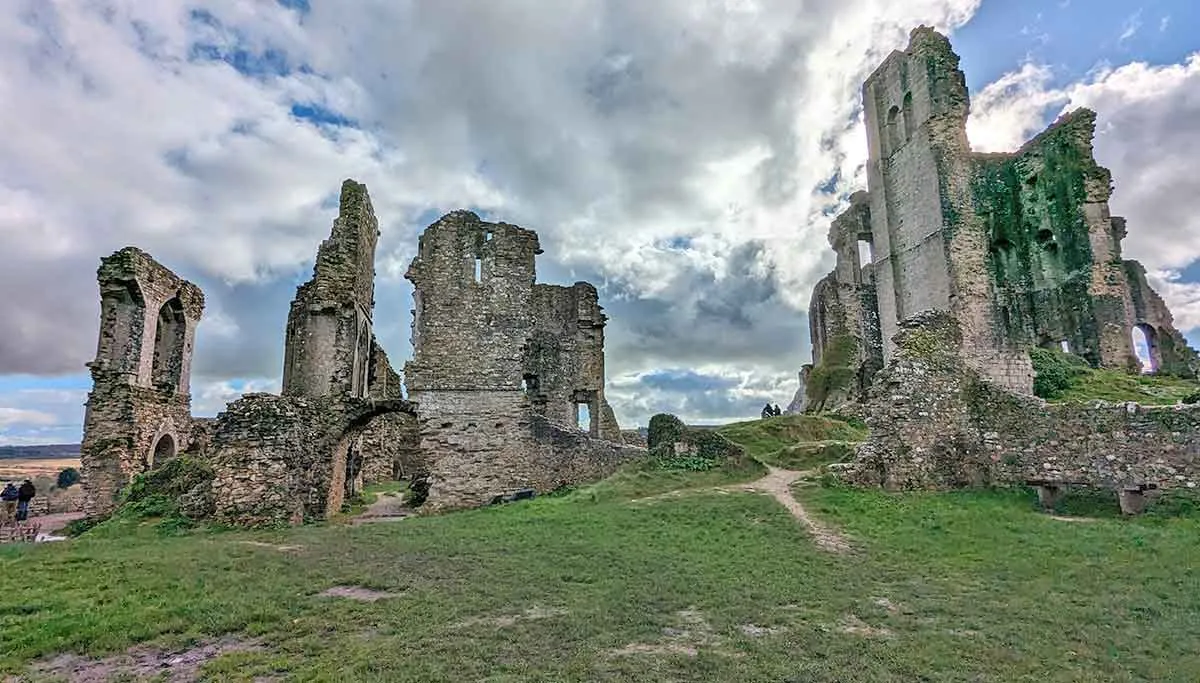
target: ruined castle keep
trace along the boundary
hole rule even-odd
[[[850,207],[833,222],[828,238],[837,255],[837,267],[817,285],[809,308],[814,365],[803,374],[807,409],[818,410],[861,399],[877,373],[895,354],[894,338],[902,321],[927,309],[950,312],[962,331],[962,352],[968,365],[1000,385],[1021,393],[1032,392],[1032,370],[1026,349],[1033,346],[1063,348],[1088,360],[1094,367],[1139,368],[1130,335],[1136,327],[1146,334],[1153,370],[1194,378],[1200,362],[1173,325],[1171,314],[1147,282],[1143,266],[1121,257],[1120,244],[1126,229],[1124,218],[1110,216],[1111,176],[1092,156],[1095,113],[1085,109],[1072,111],[1014,153],[986,154],[972,152],[966,134],[969,99],[959,59],[944,36],[924,26],[913,31],[907,50],[893,52],[863,84],[863,99],[869,147],[868,190],[852,196]],[[860,251],[871,254],[861,266]]]
[[[947,38],[923,26],[913,31],[908,49],[892,53],[865,83],[863,95],[869,146],[868,191],[852,195],[849,208],[833,221],[828,238],[837,255],[836,268],[815,287],[810,310],[813,362],[802,374],[804,410],[851,407],[866,418],[871,433],[852,462],[834,468],[846,482],[897,489],[1032,483],[1051,498],[1062,486],[1081,484],[1118,490],[1124,511],[1140,512],[1144,489],[1200,486],[1200,407],[1182,405],[1155,409],[1134,404],[1051,405],[1032,395],[1031,347],[1062,349],[1086,359],[1092,366],[1141,372],[1131,339],[1136,328],[1146,333],[1152,370],[1194,379],[1200,362],[1175,326],[1163,301],[1148,285],[1143,266],[1120,256],[1126,221],[1109,213],[1112,178],[1093,158],[1094,112],[1074,110],[1012,154],[972,153],[965,134],[969,102],[963,74]]]
[[[204,295],[197,286],[176,276],[141,250],[129,246],[102,260],[97,274],[101,297],[101,325],[95,361],[87,363],[94,381],[86,406],[81,452],[87,496],[84,510],[90,515],[104,514],[115,506],[115,493],[135,475],[191,446],[193,428],[190,412],[190,369],[196,329],[204,308]]]
[[[604,476],[637,451],[621,444],[620,430],[604,395],[603,315],[594,286],[580,281],[570,287],[536,284],[535,256],[542,252],[535,232],[504,223],[487,223],[471,212],[457,211],[444,216],[421,234],[417,254],[405,276],[415,285],[412,330],[413,357],[403,371],[409,398],[419,405],[422,453],[430,469],[429,504],[434,509],[484,503],[494,495],[525,487],[547,490]]]
[[[180,498],[186,515],[242,526],[292,524],[327,518],[366,483],[402,477],[429,481],[427,509],[436,511],[479,505],[523,487],[545,491],[598,478],[644,450],[622,445],[620,430],[604,395],[603,315],[594,286],[581,282],[569,287],[535,284],[536,233],[506,224],[485,223],[469,212],[453,212],[428,228],[407,276],[416,286],[413,326],[414,357],[405,370],[411,401],[405,400],[403,382],[374,336],[374,262],[379,230],[366,186],[347,179],[330,236],[319,247],[312,278],[298,287],[287,320],[281,396],[255,392],[232,402],[214,419],[192,419],[188,389],[193,339],[205,303],[202,292],[132,246],[102,260],[99,276],[103,311],[81,454],[89,515],[104,515],[117,505],[119,490],[133,478],[185,452],[213,474]]]

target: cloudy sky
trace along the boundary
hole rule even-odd
[[[755,416],[765,400],[787,404],[798,367],[809,360],[806,308],[812,284],[833,265],[824,233],[849,192],[864,187],[865,141],[858,98],[861,80],[921,22],[951,33],[973,94],[971,141],[981,151],[1009,150],[1066,109],[1087,104],[1099,111],[1098,158],[1115,173],[1114,212],[1130,219],[1125,253],[1146,263],[1191,338],[1200,338],[1200,183],[1194,165],[1200,145],[1200,4],[1181,0],[399,0],[6,0],[0,21],[0,444],[78,441],[100,311],[95,272],[100,257],[132,243],[205,289],[209,304],[198,334],[193,384],[195,414],[213,415],[244,390],[278,390],[287,305],[333,221],[340,182],[348,176],[368,184],[381,225],[376,320],[381,340],[398,366],[409,356],[410,286],[401,278],[421,229],[447,210],[466,208],[539,231],[545,252],[538,261],[541,282],[595,282],[610,316],[607,349],[610,401],[627,427],[667,410],[696,422]]]

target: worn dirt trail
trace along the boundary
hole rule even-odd
[[[363,513],[353,519],[354,524],[398,521],[412,515],[414,511],[403,504],[403,498],[400,494],[392,493],[381,493],[376,500],[367,507]]]
[[[808,513],[794,496],[790,485],[811,472],[786,470],[767,465],[768,474],[761,479],[739,486],[736,490],[740,490],[763,493],[771,496],[782,505],[798,520],[806,527],[816,543],[822,549],[831,552],[843,553],[853,549],[847,539],[816,520]]]

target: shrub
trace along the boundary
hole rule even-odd
[[[653,450],[662,445],[671,445],[679,441],[686,429],[684,423],[676,416],[669,414],[662,413],[652,416],[648,425],[647,445],[649,449]]]
[[[57,489],[66,489],[79,482],[81,477],[80,473],[75,467],[69,467],[60,471],[57,476],[56,485]]]
[[[1086,360],[1078,356],[1053,349],[1033,348],[1029,353],[1035,374],[1033,387],[1035,395],[1044,399],[1053,399],[1070,389],[1075,379],[1088,373],[1091,369]]]
[[[1200,403],[1200,390],[1195,391],[1185,396],[1181,399],[1182,403],[1190,405]]]

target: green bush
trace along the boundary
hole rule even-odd
[[[1200,389],[1185,396],[1181,399],[1182,403],[1190,405],[1200,403]]]
[[[1083,358],[1054,349],[1033,348],[1029,353],[1035,374],[1033,390],[1036,396],[1049,400],[1057,397],[1071,388],[1075,379],[1089,373],[1092,369]]]
[[[60,471],[57,476],[56,485],[57,489],[66,489],[79,482],[81,478],[80,472],[75,467],[69,467]]]
[[[653,450],[661,445],[671,445],[680,440],[686,428],[683,422],[677,417],[670,414],[660,413],[651,417],[648,426],[647,444],[649,449]]]

